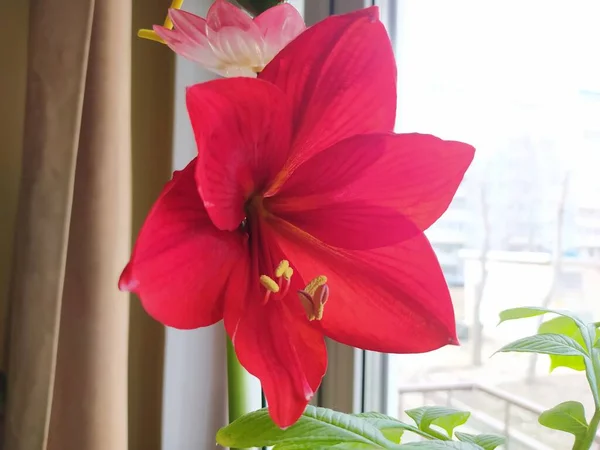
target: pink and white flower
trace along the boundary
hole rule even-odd
[[[275,56],[285,46],[305,30],[306,26],[300,14],[293,6],[284,3],[271,8],[254,18],[225,0],[216,0],[209,10],[206,19],[178,9],[169,9],[169,16],[174,25],[174,30],[155,25],[154,30],[173,51],[186,58],[196,62],[211,71],[225,77],[234,77],[238,76],[255,77]]]

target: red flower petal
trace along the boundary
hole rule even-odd
[[[327,354],[322,332],[309,324],[295,294],[300,285],[296,286],[285,298],[271,298],[265,306],[261,304],[262,295],[253,283],[248,264],[241,264],[236,269],[226,297],[225,326],[233,342],[236,353],[241,363],[250,373],[260,379],[268,404],[269,412],[274,422],[282,428],[288,427],[297,421],[320,384],[327,367]]]
[[[187,105],[198,147],[198,163],[196,171],[196,178],[203,201],[210,217],[217,228],[224,230],[235,230],[245,217],[244,204],[251,194],[264,189],[280,170],[288,156],[290,138],[291,114],[285,96],[278,88],[262,80],[243,78],[235,78],[200,83],[187,90]]]
[[[285,205],[267,206],[268,210],[282,219],[288,221],[298,228],[329,245],[346,249],[370,249],[394,244],[422,233],[412,221],[393,209],[370,204],[363,201],[345,201],[311,207],[307,205],[301,210],[284,211]],[[299,202],[296,206],[301,207]]]
[[[289,165],[292,169],[312,155],[347,137],[364,133],[391,131],[394,125],[396,105],[396,66],[391,44],[384,27],[377,19],[378,9],[374,7],[343,15],[329,17],[310,28],[284,48],[260,74],[259,78],[272,82],[285,91],[293,106],[294,116],[294,153]]]
[[[413,134],[371,134],[350,138],[316,155],[297,169],[274,197],[269,200],[269,208],[275,214],[295,224],[300,228],[329,244],[345,248],[370,248],[360,243],[387,245],[413,236],[433,224],[448,207],[474,155],[473,147],[464,143],[442,140],[431,135]],[[354,212],[350,208],[354,205],[360,205]],[[402,214],[395,217],[391,210]],[[335,235],[334,227],[340,234]]]
[[[229,274],[243,251],[245,239],[239,234],[219,231],[212,224],[202,204],[194,179],[195,159],[184,170],[174,173],[173,178],[166,186],[150,212],[140,232],[130,261],[120,278],[119,289],[137,293],[149,315],[168,326],[185,329],[210,325],[222,319],[223,301],[222,296]]]
[[[453,309],[448,289],[435,254],[425,236],[420,235],[396,245],[372,250],[360,251],[347,251],[335,250],[280,221],[277,225],[279,232],[278,244],[288,257],[290,262],[304,277],[328,276],[329,300],[325,306],[323,318],[320,323],[326,335],[344,344],[375,351],[395,353],[414,353],[430,351],[448,344],[457,343]]]

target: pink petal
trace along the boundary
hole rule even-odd
[[[288,156],[290,136],[290,112],[285,95],[274,86],[261,80],[245,78],[234,78],[197,84],[187,90],[187,105],[198,148],[198,165],[196,171],[196,179],[204,204],[213,222],[220,230],[236,230],[245,216],[244,205],[251,195],[263,191],[280,170]]]
[[[240,234],[219,231],[212,224],[202,204],[194,179],[196,159],[183,170],[175,173],[152,208],[140,232],[130,261],[123,273],[119,282],[120,289],[135,292],[140,298],[147,313],[165,325],[185,329],[211,325],[221,319],[223,314],[223,295],[230,272],[244,252],[245,238]]]
[[[199,37],[201,36],[206,36],[206,29],[207,25],[205,19],[196,15],[183,10],[171,8],[168,13],[171,20],[175,28],[185,36],[192,41],[200,43],[206,42]]]
[[[396,105],[396,71],[395,60],[390,41],[382,23],[377,20],[378,9],[374,7],[348,14],[330,17],[308,29],[283,49],[258,76],[277,85],[289,96],[294,112],[294,153],[289,164],[291,170],[313,155],[344,139],[357,134],[391,131],[394,125]]]
[[[304,21],[300,13],[290,4],[284,3],[268,9],[253,20],[261,31],[266,47],[266,52],[269,60],[275,56],[279,51],[306,29]]]
[[[206,20],[208,27],[214,31],[217,31],[224,27],[234,27],[246,30],[252,28],[254,25],[251,17],[241,9],[233,5],[226,0],[215,0],[215,1],[208,11]]]
[[[445,141],[431,135],[415,134],[372,134],[352,137],[320,153],[299,167],[269,202],[270,211],[279,216],[296,224],[301,228],[327,243],[346,248],[366,248],[355,246],[365,239],[385,245],[397,242],[427,228],[436,221],[448,207],[474,156],[474,148],[467,144],[451,141]],[[346,210],[350,204],[358,207],[353,213],[351,209],[344,213],[347,223],[341,223],[341,217],[333,218],[333,211]],[[325,236],[333,227],[340,230],[335,242]],[[399,213],[406,220],[395,225],[392,211]],[[346,235],[342,230],[354,231],[357,235],[348,234],[348,243],[339,242]],[[362,232],[375,235],[369,238],[359,235],[359,223],[364,227]],[[321,218],[314,217],[317,211]]]
[[[253,24],[253,28],[245,30],[237,27],[224,27],[217,31],[208,30],[207,35],[213,50],[221,62],[221,65],[227,67],[242,67],[250,69],[255,68],[259,71],[265,64],[263,50],[263,39],[257,27]],[[256,72],[252,72],[252,77],[256,77]]]
[[[214,71],[219,65],[219,61],[205,36],[199,32],[192,38],[177,29],[170,30],[161,26],[154,25],[153,29],[165,42],[174,52],[190,60],[198,63],[208,69]]]
[[[296,270],[306,279],[321,275],[328,276],[329,296],[320,325],[327,336],[344,344],[369,350],[393,353],[417,353],[430,351],[449,344],[457,344],[453,309],[449,292],[437,259],[426,237],[420,235],[396,245],[377,249],[356,251],[334,249],[280,221],[276,225],[279,231],[278,244]]]

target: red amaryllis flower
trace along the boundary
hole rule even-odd
[[[120,287],[137,293],[149,315],[169,326],[186,329],[210,325],[223,319],[242,365],[261,380],[273,420],[282,428],[295,422],[318,387],[327,367],[324,336],[361,349],[400,353],[423,352],[457,342],[451,298],[437,260],[423,232],[445,211],[474,155],[473,147],[420,134],[393,134],[396,99],[396,68],[390,42],[374,7],[356,13],[331,17],[307,30],[280,52],[257,78],[233,78],[207,82],[187,89],[187,104],[198,147],[198,156],[168,183],[143,225],[130,261],[121,278]]]

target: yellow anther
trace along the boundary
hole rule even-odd
[[[267,289],[267,291],[275,293],[279,292],[279,285],[273,279],[266,275],[261,275],[259,279],[261,285]]]
[[[140,29],[137,34],[138,37],[165,44],[164,40],[154,31],[150,29]],[[171,4],[170,9],[181,9],[184,0],[172,0]],[[168,29],[173,29],[173,23],[167,13],[163,26]]]
[[[282,260],[279,264],[275,271],[275,275],[277,279],[283,276],[290,267],[289,265],[289,261],[285,260]]]
[[[303,290],[298,290],[298,296],[309,321],[320,320],[323,318],[324,308],[329,296],[329,288],[327,284],[326,285],[327,279],[325,276],[319,276],[310,282],[308,286]]]
[[[173,0],[171,4],[170,9],[181,9],[184,0]],[[173,28],[173,24],[168,15],[167,16],[164,22],[164,27],[168,29],[172,29]]]
[[[164,40],[154,31],[149,29],[140,29],[137,34],[138,37],[149,40],[165,44]]]
[[[320,275],[315,278],[308,284],[304,290],[306,292],[312,297],[315,293],[319,287],[325,285],[327,282],[327,277],[323,275]]]
[[[283,275],[283,277],[284,279],[289,281],[291,278],[294,272],[292,268],[290,267],[288,267],[285,271]]]

